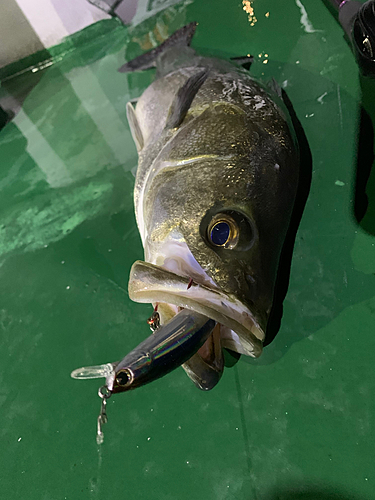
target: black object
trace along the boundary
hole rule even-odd
[[[329,0],[330,4],[338,14],[338,19],[341,25],[350,41],[359,66],[361,71],[365,76],[369,76],[375,79],[375,0],[370,0],[364,3],[352,0]]]
[[[363,74],[375,78],[375,1],[373,0],[367,2],[359,9],[354,21],[352,33],[352,42],[358,64]]]

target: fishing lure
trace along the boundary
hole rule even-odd
[[[106,384],[99,388],[98,394],[102,400],[101,408],[97,423],[97,443],[101,444],[104,438],[103,431],[103,426],[107,421],[106,404],[112,394],[129,391],[153,381],[167,374],[187,361],[204,343],[215,328],[216,322],[199,313],[185,309],[183,309],[164,325],[157,328],[154,333],[142,342],[119,362],[80,368],[73,371],[70,376],[75,379],[90,379],[106,377]]]

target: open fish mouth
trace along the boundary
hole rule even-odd
[[[158,304],[158,311],[163,323],[172,318],[182,308],[193,310],[215,320],[220,326],[221,345],[236,352],[258,358],[262,352],[263,342],[265,337],[265,333],[256,317],[255,313],[233,296],[226,294],[221,290],[212,286],[194,281],[187,277],[181,276],[154,264],[137,260],[132,267],[129,280],[129,297],[136,302]]]

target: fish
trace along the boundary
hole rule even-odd
[[[147,383],[181,365],[194,384],[201,390],[211,390],[217,385],[224,371],[224,349],[256,358],[261,355],[272,305],[280,256],[292,213],[298,186],[300,159],[298,144],[291,119],[280,88],[274,80],[269,87],[253,78],[249,72],[252,60],[248,55],[227,60],[200,55],[190,46],[198,23],[193,22],[178,30],[159,46],[123,65],[118,71],[125,73],[156,68],[155,78],[138,99],[127,104],[127,117],[138,155],[134,194],[136,219],[144,250],[144,260],[137,260],[131,268],[128,287],[130,297],[133,301],[152,304],[155,312],[148,322],[156,331],[120,362],[74,370],[73,378],[106,377],[106,385],[98,391],[103,405],[98,421],[98,435],[101,442],[102,424],[106,422],[105,403],[113,392],[123,392]],[[178,355],[172,357],[168,349],[156,349],[160,341]],[[157,369],[152,361],[157,351],[158,355]]]
[[[134,192],[136,218],[144,249],[144,261],[135,262],[130,272],[129,296],[133,301],[156,304],[162,325],[182,308],[199,312],[216,321],[219,325],[202,348],[182,366],[195,384],[204,391],[213,388],[220,378],[207,376],[208,372],[223,370],[223,348],[254,357],[260,357],[272,304],[280,255],[292,212],[299,179],[299,149],[292,123],[280,89],[274,80],[270,88],[252,78],[248,70],[252,57],[241,57],[231,61],[201,56],[190,45],[198,23],[193,22],[177,31],[161,45],[123,65],[118,71],[127,72],[156,68],[156,78],[135,103],[127,103],[127,116],[138,154],[138,164]]]

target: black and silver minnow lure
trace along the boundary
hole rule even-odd
[[[97,443],[101,444],[103,440],[103,424],[107,423],[106,406],[107,399],[113,394],[128,391],[144,385],[165,375],[184,363],[195,354],[208,338],[215,326],[216,322],[199,313],[185,309],[175,316],[166,324],[156,329],[154,333],[136,347],[119,362],[81,368],[74,370],[71,374],[72,378],[79,379],[106,378],[106,384],[99,389],[99,395],[102,399],[102,407],[98,418],[97,433]]]

